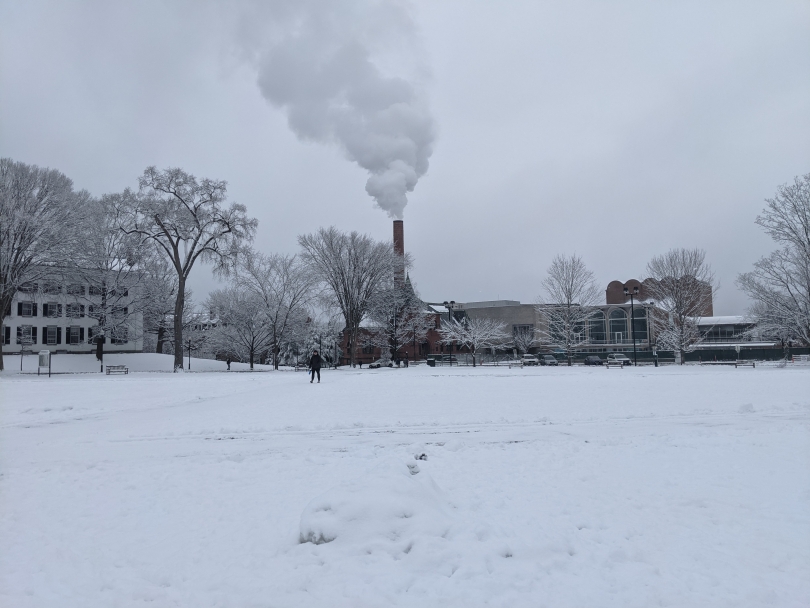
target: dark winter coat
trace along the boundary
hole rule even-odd
[[[322,360],[319,354],[313,354],[309,361],[309,368],[313,370],[320,370],[321,368]]]

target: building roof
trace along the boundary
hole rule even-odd
[[[463,303],[463,308],[467,309],[476,308],[488,308],[508,306],[518,306],[522,304],[518,301],[506,300],[496,300],[494,301],[490,301],[468,302]]]
[[[749,317],[742,315],[728,315],[726,316],[714,316],[700,317],[698,321],[698,326],[730,325],[751,325],[755,324],[755,320]]]

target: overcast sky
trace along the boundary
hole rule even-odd
[[[365,191],[376,160],[367,158],[368,140],[355,142],[350,113],[334,126],[320,124],[316,105],[301,99],[331,77],[357,81],[350,61],[317,78],[304,71],[354,36],[388,87],[392,75],[402,84],[394,93],[410,100],[406,130],[416,160],[392,165],[375,186],[384,198],[391,184],[416,184],[404,210],[406,247],[416,259],[411,278],[428,301],[508,299],[534,302],[551,258],[558,253],[580,253],[600,284],[642,276],[648,258],[676,246],[704,248],[721,284],[714,314],[743,313],[748,303],[733,281],[774,246],[753,222],[777,186],[810,171],[810,2],[489,2],[425,0],[393,7],[368,1],[281,0],[269,3],[200,1],[77,2],[0,0],[0,156],[59,169],[95,195],[135,186],[146,166],[181,167],[194,175],[228,180],[231,199],[245,204],[259,222],[256,246],[267,252],[296,252],[296,236],[329,225],[390,239],[391,219]],[[202,266],[191,281],[198,302],[216,284]],[[330,27],[306,29],[313,19]],[[393,194],[392,210],[402,207]]]

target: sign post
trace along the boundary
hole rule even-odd
[[[38,368],[37,375],[40,375],[40,370],[46,367],[48,368],[48,377],[51,378],[51,358],[49,350],[43,350],[38,352]]]

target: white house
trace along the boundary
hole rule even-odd
[[[99,318],[103,301],[111,295],[87,279],[60,275],[23,284],[18,290],[3,320],[2,333],[2,354],[19,354],[21,350],[34,352],[45,349],[61,353],[89,353],[95,351],[99,330]],[[118,318],[119,322],[106,324],[113,327],[104,338],[104,352],[143,352],[143,319],[141,311],[131,310],[134,295],[125,290],[115,295],[115,307],[107,307],[104,312]]]

